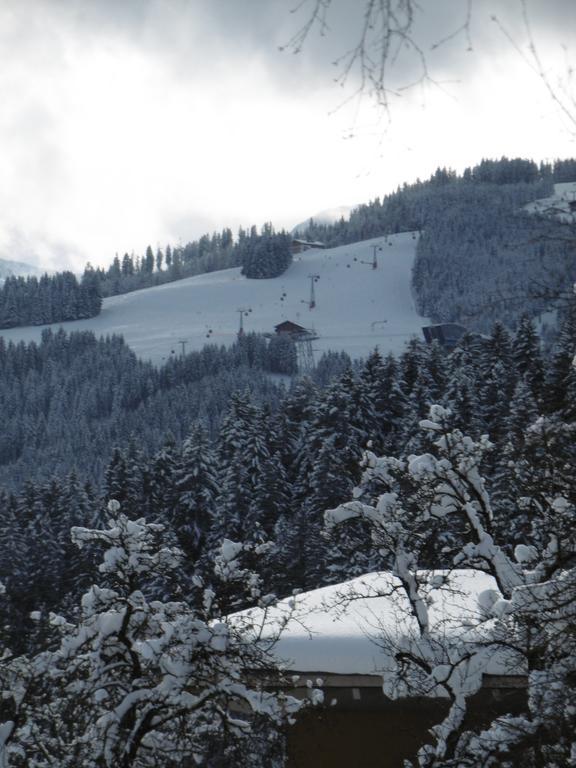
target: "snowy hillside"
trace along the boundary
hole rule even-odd
[[[240,316],[239,309],[248,310],[243,322],[246,331],[273,332],[275,325],[287,320],[315,330],[320,338],[314,343],[314,351],[345,350],[353,357],[366,356],[377,344],[382,352],[400,352],[408,339],[414,335],[421,337],[421,326],[426,322],[416,313],[411,293],[411,272],[415,254],[416,238],[410,233],[402,233],[388,238],[380,238],[325,250],[313,250],[297,255],[289,270],[279,278],[263,280],[248,280],[235,268],[198,276],[160,286],[106,299],[99,317],[61,324],[67,330],[91,330],[98,335],[122,334],[129,346],[141,357],[157,363],[182,350],[181,340],[186,342],[186,351],[200,348],[207,343],[230,344],[236,339]],[[40,338],[42,327],[27,327],[1,331],[6,340],[31,340]],[[310,274],[319,277],[314,284],[316,307],[309,309],[311,285]],[[372,269],[373,245],[383,247],[377,253],[378,269]]]
[[[39,276],[44,272],[39,268],[27,263],[14,261],[0,258],[0,283],[3,283],[6,278],[10,276],[30,276],[34,275]]]
[[[548,214],[552,214],[566,221],[573,221],[575,214],[571,207],[576,201],[576,182],[564,182],[554,184],[554,194],[550,197],[537,200],[525,206],[526,210],[533,213]]]

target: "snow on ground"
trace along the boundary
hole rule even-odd
[[[330,674],[377,674],[388,667],[382,638],[398,641],[399,637],[416,636],[416,622],[408,614],[408,603],[403,593],[398,590],[399,581],[389,571],[364,575],[342,584],[317,589],[280,602],[276,608],[267,610],[267,620],[272,623],[292,615],[275,648],[275,655],[287,664],[287,668],[299,672],[316,672]],[[486,574],[469,570],[453,570],[449,577],[449,586],[431,590],[430,625],[432,635],[438,637],[461,637],[471,630],[483,615],[478,601],[481,594],[496,589],[494,578]],[[509,661],[495,654],[484,671],[489,674],[503,674],[510,672]],[[257,608],[240,615],[255,617],[259,615]],[[438,571],[433,574],[442,582],[443,572]],[[351,595],[356,595],[355,599],[347,600]]]
[[[416,313],[411,292],[411,274],[415,253],[416,235],[409,232],[325,250],[311,250],[298,255],[286,273],[279,278],[263,280],[248,280],[235,268],[201,275],[156,287],[105,299],[101,314],[95,318],[52,325],[68,330],[92,330],[96,335],[121,334],[138,356],[158,364],[173,354],[181,354],[181,340],[186,342],[185,351],[198,350],[207,343],[230,344],[236,339],[239,324],[239,308],[251,310],[244,319],[245,331],[273,332],[275,325],[287,320],[315,330],[320,336],[313,346],[317,357],[326,350],[345,350],[354,358],[367,356],[377,344],[383,353],[402,351],[405,342],[415,335],[421,338],[421,327],[428,322]],[[8,340],[39,340],[43,326],[4,330],[0,332]],[[315,284],[316,308],[309,309],[310,275],[320,276]],[[371,269],[373,253],[372,245],[381,245],[383,250],[377,251],[378,269]]]
[[[575,214],[570,211],[570,202],[576,201],[576,182],[563,182],[554,184],[554,194],[548,198],[544,198],[531,202],[525,206],[525,210],[531,213],[549,214],[554,215],[565,221],[574,221]]]

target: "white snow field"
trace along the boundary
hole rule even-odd
[[[381,352],[401,352],[405,343],[414,335],[422,337],[421,327],[428,322],[417,314],[411,292],[411,274],[415,253],[416,233],[403,233],[325,250],[314,249],[295,256],[294,262],[282,276],[274,279],[248,280],[235,268],[206,274],[104,300],[101,314],[95,318],[43,326],[19,328],[0,331],[6,340],[39,340],[43,327],[62,328],[68,331],[91,330],[97,335],[120,334],[139,357],[160,364],[172,354],[180,354],[186,341],[185,351],[198,350],[207,343],[230,344],[237,338],[240,316],[239,309],[250,310],[243,319],[245,331],[273,332],[275,325],[288,320],[316,331],[319,338],[314,343],[315,357],[327,350],[344,350],[354,358],[365,357],[378,345]],[[309,309],[311,286],[310,274],[319,276],[314,285],[316,307]],[[382,246],[376,253],[379,267],[372,269],[373,246]]]
[[[576,201],[576,182],[563,182],[554,184],[554,194],[547,198],[539,199],[526,205],[525,209],[531,213],[548,214],[553,215],[564,221],[574,221],[575,213],[571,212],[570,203]]]

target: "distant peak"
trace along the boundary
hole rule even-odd
[[[4,281],[7,277],[18,276],[26,277],[27,276],[44,274],[42,270],[35,266],[24,262],[13,261],[0,258],[0,281]]]
[[[315,214],[304,221],[296,225],[292,230],[292,234],[296,235],[306,230],[312,221],[318,224],[332,224],[341,219],[341,218],[348,219],[350,214],[357,206],[351,205],[344,205],[326,209],[325,209]]]

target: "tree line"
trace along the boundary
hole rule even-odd
[[[139,701],[158,700],[165,656],[156,654],[160,616],[164,627],[200,627],[208,645],[197,646],[213,685],[225,669],[212,654],[218,641],[203,628],[224,614],[211,612],[215,594],[224,611],[252,604],[264,595],[286,595],[375,570],[394,570],[413,600],[427,600],[426,568],[445,571],[447,589],[453,567],[477,568],[498,575],[500,593],[482,598],[488,628],[502,620],[521,652],[527,627],[546,641],[528,648],[529,670],[561,685],[548,689],[565,699],[571,646],[558,646],[566,622],[561,593],[546,586],[550,613],[537,614],[534,601],[526,599],[513,627],[510,611],[516,587],[505,579],[534,572],[530,563],[542,562],[540,581],[571,566],[573,533],[576,397],[576,305],[567,308],[555,350],[545,357],[530,319],[524,318],[513,335],[498,323],[487,338],[468,334],[451,354],[413,339],[400,357],[375,353],[355,366],[340,353],[327,356],[316,381],[304,377],[272,400],[256,399],[257,388],[228,394],[217,405],[225,411],[214,436],[203,419],[191,419],[184,439],[168,435],[159,448],[148,452],[139,435],[112,450],[99,486],[72,472],[0,494],[0,579],[6,589],[0,605],[4,638],[20,656],[17,666],[2,666],[9,676],[23,675],[29,686],[27,697],[13,697],[14,716],[2,733],[14,740],[15,765],[24,764],[41,740],[53,754],[84,756],[84,742],[64,713],[77,706],[81,730],[92,733],[98,755],[105,738],[100,728],[111,712],[105,700],[140,718]],[[459,755],[463,764],[474,766],[478,749],[497,751],[501,739],[531,755],[535,747],[530,718],[504,724],[506,730],[461,739],[464,705],[459,687],[471,649],[456,636],[442,659],[443,647],[418,641],[413,652],[414,679],[399,670],[402,680],[444,685],[457,704],[434,738],[434,749],[423,753],[419,764],[445,768]],[[537,749],[565,751],[571,710],[560,709],[560,716],[539,719]],[[38,366],[38,348],[20,345],[5,356],[13,371],[36,368],[38,378],[54,377],[54,365]],[[60,333],[46,336],[45,347],[69,365],[85,339]],[[134,749],[132,762],[120,762],[129,734],[120,723],[109,736],[116,765],[146,766],[146,750]],[[247,559],[239,584],[216,589],[214,562],[226,574],[242,551]],[[161,730],[151,754],[156,764],[170,765],[173,732]],[[188,366],[184,357],[157,374],[176,380]],[[159,557],[168,570],[150,570],[161,531],[166,549]],[[163,394],[147,417],[160,430]],[[75,692],[109,691],[82,706]],[[105,350],[126,356],[120,340],[101,341]],[[168,655],[182,660],[188,646],[166,644]],[[265,717],[263,739],[270,747],[275,722]],[[146,665],[135,678],[136,661],[150,642]],[[103,565],[91,544],[112,546]],[[101,677],[103,659],[116,659],[111,677]],[[236,762],[261,753],[243,743]],[[196,367],[218,351],[210,349],[190,358]],[[117,382],[117,396],[130,393],[130,377]],[[125,635],[114,630],[115,615],[133,629]],[[255,664],[250,641],[238,659]],[[177,387],[179,417],[186,421],[186,403]],[[38,731],[19,728],[18,712]],[[241,593],[239,585],[258,585],[258,593]],[[164,596],[177,594],[179,603],[164,607]],[[48,658],[54,675],[42,675]],[[216,748],[209,738],[197,750]],[[169,572],[179,574],[175,592]],[[188,710],[180,705],[175,712],[188,718]],[[207,731],[193,727],[192,739]],[[132,695],[137,678],[141,697]],[[239,345],[234,354],[250,354]],[[242,664],[234,680],[243,680]]]
[[[137,435],[145,450],[154,451],[168,432],[182,440],[193,421],[202,420],[212,435],[217,430],[223,410],[232,393],[240,387],[252,392],[256,401],[276,402],[282,393],[268,373],[294,374],[297,368],[295,344],[287,338],[268,339],[252,333],[246,334],[230,347],[207,345],[200,351],[172,357],[160,368],[139,360],[118,335],[97,339],[93,333],[45,329],[39,343],[7,343],[0,337],[0,405],[4,414],[0,440],[0,484],[16,487],[27,478],[48,478],[54,473],[74,469],[91,482],[101,483],[105,464],[114,444],[128,441],[131,435]]]
[[[26,325],[39,325],[94,317],[100,313],[102,300],[94,273],[87,269],[80,282],[72,272],[64,272],[51,275],[46,274],[39,278],[35,276],[21,277],[9,276],[0,287],[0,328],[9,328]]]
[[[148,245],[143,256],[125,253],[123,257],[116,256],[108,269],[88,267],[93,273],[103,297],[121,294],[178,280],[204,273],[235,267],[242,267],[242,273],[250,278],[276,277],[284,272],[291,262],[290,237],[285,231],[275,232],[273,224],[267,223],[260,230],[255,226],[245,229],[241,227],[235,237],[228,227],[221,232],[203,236],[182,246],[167,245],[164,249],[158,247],[155,251]]]
[[[547,307],[547,296],[573,279],[565,240],[552,220],[520,214],[523,205],[551,194],[553,182],[576,179],[575,160],[559,160],[551,164],[502,157],[498,160],[484,160],[460,174],[441,167],[426,181],[404,186],[392,193],[353,210],[349,218],[328,226],[311,222],[302,236],[323,242],[329,247],[405,231],[420,231],[413,287],[422,312],[436,321],[460,321],[477,330],[487,330],[485,316],[493,316],[495,304],[501,320],[514,325],[525,310],[535,315]],[[181,246],[147,247],[143,256],[127,253],[121,258],[117,255],[108,268],[87,266],[80,281],[70,272],[36,278],[9,277],[0,290],[0,327],[59,322],[95,316],[100,312],[101,298],[149,287],[216,270],[239,266],[246,277],[257,279],[278,277],[292,262],[290,235],[267,224],[259,232],[256,226],[240,230],[235,238],[229,227]],[[489,272],[492,281],[484,281]]]
[[[576,180],[576,161],[560,159],[552,164],[503,157],[499,160],[484,160],[460,174],[441,167],[427,180],[404,185],[392,193],[353,210],[349,218],[330,225],[310,224],[304,236],[334,246],[382,236],[384,249],[387,235],[407,231],[419,232],[413,276],[413,288],[420,313],[435,322],[459,322],[471,329],[487,333],[495,316],[509,326],[515,326],[524,312],[534,316],[557,306],[554,297],[567,292],[576,276],[571,256],[572,238],[566,231],[566,223],[548,215],[526,212],[524,205],[552,195],[554,182]]]
[[[9,276],[0,287],[0,328],[57,323],[93,317],[100,313],[103,298],[154,286],[204,273],[240,266],[244,275],[252,279],[272,278],[281,275],[292,263],[291,238],[285,231],[277,232],[268,222],[260,230],[254,226],[247,230],[240,228],[236,240],[229,228],[181,246],[152,249],[149,245],[142,257],[127,253],[120,259],[117,255],[107,269],[87,265],[79,281],[72,272],[66,271],[50,275],[21,277]]]
[[[316,380],[300,379],[287,393],[262,383],[261,373],[255,367],[239,393],[224,373],[205,376],[203,386],[221,392],[198,411],[196,387],[188,397],[183,382],[192,370],[183,358],[156,375],[172,379],[173,387],[161,390],[144,406],[133,401],[135,379],[121,377],[116,385],[106,378],[106,391],[116,391],[116,407],[126,411],[127,430],[121,417],[90,428],[82,445],[73,437],[74,427],[32,457],[57,456],[51,470],[68,471],[68,478],[30,479],[18,488],[4,490],[2,501],[4,534],[8,561],[0,566],[0,579],[23,587],[40,603],[58,600],[74,582],[62,550],[68,527],[97,519],[106,500],[117,499],[128,516],[144,515],[150,520],[168,524],[185,553],[189,575],[202,568],[222,537],[277,544],[259,563],[267,585],[282,594],[296,587],[310,588],[385,566],[377,554],[356,545],[362,529],[351,530],[341,542],[328,542],[322,534],[322,513],[346,500],[361,477],[360,461],[368,443],[375,452],[402,456],[427,449],[418,426],[434,402],[450,408],[453,425],[476,438],[486,433],[498,449],[484,459],[488,479],[502,514],[495,522],[512,546],[522,538],[532,510],[517,511],[514,501],[524,482],[536,483],[534,477],[517,478],[516,467],[536,457],[549,433],[555,433],[554,461],[569,466],[573,460],[576,373],[571,365],[576,335],[576,314],[568,313],[558,345],[547,364],[540,350],[538,337],[529,319],[524,319],[513,336],[498,324],[489,339],[467,336],[452,354],[413,339],[401,357],[382,357],[377,351],[356,367],[341,353],[326,357]],[[102,471],[97,479],[77,465],[80,452],[85,463],[98,461]],[[190,357],[198,366],[209,354],[218,358],[217,348]],[[541,430],[527,435],[526,430],[540,415],[544,419]],[[65,344],[65,336],[47,338],[47,344]],[[72,439],[73,452],[62,453],[61,444]],[[28,603],[21,595],[13,602],[16,610]],[[114,341],[116,356],[127,355]],[[223,369],[231,359],[221,355]]]

